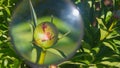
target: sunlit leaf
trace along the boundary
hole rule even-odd
[[[100,40],[103,40],[108,34],[107,28],[104,24],[102,20],[103,19],[96,18],[98,22],[100,29],[100,33],[101,35]]]
[[[115,44],[116,44],[120,45],[120,40],[113,40]]]
[[[112,49],[113,51],[114,49],[114,47],[108,42],[103,42],[104,45]]]
[[[11,15],[10,9],[9,8],[5,6],[6,7],[4,7],[6,11],[9,16]]]
[[[116,19],[115,21],[113,21],[109,28],[109,31],[112,31],[114,26],[116,25],[117,21]]]
[[[108,11],[106,15],[105,23],[106,22],[107,24],[110,20],[112,16],[112,12],[110,11]]]
[[[106,38],[107,39],[114,39],[112,38],[120,37],[120,34],[116,31],[115,30],[111,32]]]
[[[96,47],[92,48],[92,50],[93,54],[97,54],[100,50],[100,48],[99,47]]]
[[[106,65],[113,67],[119,67],[120,65],[120,63],[118,62],[112,62],[108,61],[104,61],[100,63]]]

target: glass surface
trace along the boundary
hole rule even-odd
[[[18,54],[27,61],[34,64],[42,65],[57,64],[65,60],[73,55],[79,47],[80,45],[80,41],[82,37],[83,31],[83,27],[81,17],[79,12],[76,8],[70,1],[66,0],[27,0],[23,0],[18,6],[15,10],[12,19],[12,21],[10,25],[10,34],[12,41],[13,45],[15,48]]]

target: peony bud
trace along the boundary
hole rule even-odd
[[[56,27],[53,23],[47,22],[42,22],[44,23],[40,23],[40,24],[36,26],[34,33],[34,40],[35,44],[39,46],[40,47],[44,48],[48,48],[52,46],[57,42],[58,38],[58,31]]]

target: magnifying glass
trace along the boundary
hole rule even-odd
[[[76,7],[68,0],[23,0],[18,6],[15,10],[13,15],[12,17],[12,21],[10,25],[10,35],[12,44],[19,56],[25,60],[30,66],[35,68],[44,66],[47,67],[50,65],[56,65],[66,60],[67,60],[74,55],[77,50],[80,46],[80,42],[82,38],[83,34],[83,24],[80,13]]]

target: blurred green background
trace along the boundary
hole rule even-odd
[[[100,68],[119,68],[120,66],[120,22],[120,0],[71,0],[79,9],[79,10],[82,15],[82,16],[84,23],[84,37],[82,41],[81,47],[72,58],[58,65],[61,68]],[[19,58],[16,54],[14,50],[11,46],[9,34],[8,35],[9,25],[11,20],[11,16],[14,10],[20,1],[21,0],[0,0],[0,68],[31,68],[22,60],[24,59]]]
[[[33,44],[34,40],[33,42],[33,33],[32,31],[33,29],[30,23],[33,21],[29,21],[29,20],[24,22],[18,23],[16,22],[14,25],[13,23],[10,29],[11,34],[12,38],[12,41],[15,47],[18,51],[20,55],[29,61],[33,61],[31,62],[36,63],[36,61],[39,61],[40,57],[41,48],[36,45]],[[54,22],[53,20],[54,26],[55,24],[58,30],[59,30],[59,34],[58,37],[61,36],[61,37],[66,33],[69,31],[70,31],[70,33],[64,37],[58,40],[51,48],[53,48],[59,50],[65,54],[67,56],[64,58],[62,58],[58,55],[50,52],[48,50],[46,56],[45,55],[45,60],[44,64],[51,64],[60,62],[61,60],[65,60],[65,58],[69,57],[70,57],[70,55],[74,53],[77,48],[78,50],[79,44],[78,46],[79,42],[76,41],[79,41],[79,38],[76,37],[80,37],[81,31],[80,29],[76,29],[73,25],[73,28],[72,25],[69,24],[68,26],[67,23],[65,23],[62,21],[54,17]],[[42,22],[50,22],[51,18],[52,17],[43,17],[39,19],[38,17],[38,23],[36,24],[40,24]]]

